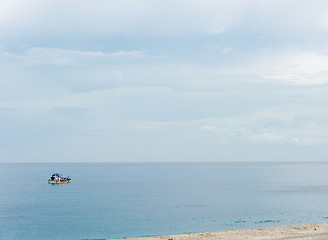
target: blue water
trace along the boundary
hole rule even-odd
[[[198,232],[301,224],[328,221],[328,163],[322,163],[71,163],[23,164],[0,164],[0,239],[94,239],[117,238]],[[47,179],[55,170],[71,177],[72,181],[68,184],[54,185],[47,184]]]

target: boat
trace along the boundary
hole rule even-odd
[[[56,173],[52,174],[52,175],[48,181],[49,184],[54,184],[69,183],[71,179],[70,177],[64,177],[61,175],[57,173]]]

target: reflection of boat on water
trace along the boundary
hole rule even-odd
[[[48,181],[49,184],[57,184],[66,183],[70,182],[71,178],[69,177],[61,177],[63,176],[57,173],[56,173],[52,174],[52,175]]]

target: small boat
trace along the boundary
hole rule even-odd
[[[53,174],[52,175],[48,181],[49,184],[54,184],[69,183],[71,179],[70,177],[61,177],[63,176],[57,173],[55,173]]]

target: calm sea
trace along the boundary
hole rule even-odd
[[[0,164],[0,239],[50,239],[94,239],[117,238],[210,231],[301,224],[328,221],[328,163],[71,163],[23,164]],[[71,183],[59,185],[51,185],[46,182],[53,172],[59,172],[72,178]]]

